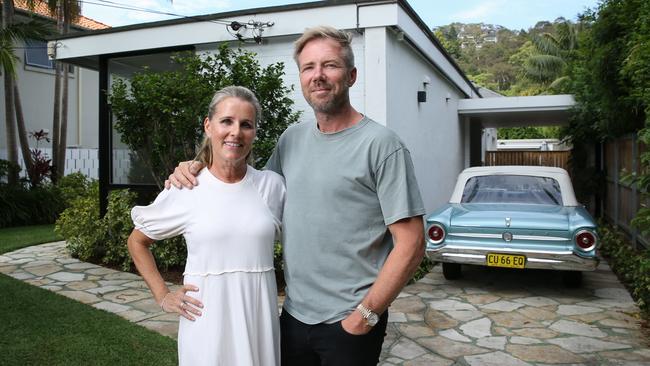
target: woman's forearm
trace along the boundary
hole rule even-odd
[[[169,291],[156,265],[155,260],[149,248],[154,241],[135,228],[128,239],[128,249],[133,259],[135,265],[138,271],[143,278],[150,289],[157,303],[160,304],[164,297]]]

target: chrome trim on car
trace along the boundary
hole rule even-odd
[[[427,248],[426,252],[428,258],[434,261],[448,262],[479,265],[486,265],[486,254],[491,253],[522,254],[526,256],[526,268],[565,270],[576,270],[587,271],[594,270],[597,266],[599,262],[599,258],[588,258],[582,257],[570,250],[560,250],[556,251],[544,250],[530,250],[510,248],[488,247],[471,247],[455,245],[447,245],[437,248]]]
[[[513,240],[527,240],[550,241],[570,241],[571,239],[560,237],[551,236],[531,235],[519,235],[513,234]],[[462,232],[460,233],[447,233],[448,236],[478,238],[502,239],[502,234],[496,234],[474,233],[470,233]]]

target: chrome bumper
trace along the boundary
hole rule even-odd
[[[526,261],[525,268],[564,270],[589,271],[595,270],[599,262],[599,258],[589,258],[581,257],[570,251],[539,251],[504,248],[492,248],[459,246],[451,244],[435,248],[427,247],[426,251],[427,257],[433,261],[444,262],[478,265],[486,265],[486,255],[490,253],[517,254],[526,256]]]

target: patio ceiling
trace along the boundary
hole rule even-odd
[[[567,125],[571,108],[576,104],[572,95],[545,95],[542,96],[506,97],[462,99],[458,101],[458,115],[469,117],[473,123],[480,123],[483,128],[508,127],[537,126]]]

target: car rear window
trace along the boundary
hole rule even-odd
[[[470,178],[465,185],[461,202],[464,203],[514,203],[537,204],[561,205],[562,201],[559,183],[554,178],[532,176],[512,175],[490,175],[486,176],[478,176]]]

